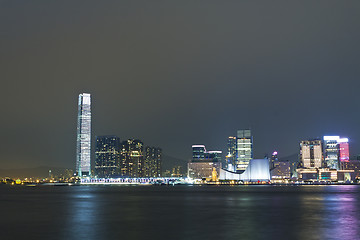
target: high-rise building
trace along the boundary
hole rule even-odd
[[[349,161],[349,147],[348,138],[341,138],[338,136],[324,136],[324,145],[325,163],[328,168],[338,170],[343,169],[343,163]]]
[[[79,94],[78,103],[77,135],[76,162],[76,172],[77,176],[82,177],[91,176],[91,98],[90,94],[86,93]]]
[[[120,177],[120,139],[116,136],[98,136],[96,137],[95,160],[95,175],[100,178],[105,178]]]
[[[146,177],[160,177],[161,175],[161,167],[162,155],[162,151],[160,148],[152,147],[147,147],[145,148],[144,165],[143,176]]]
[[[272,154],[270,161],[270,169],[276,168],[275,167],[275,165],[278,161],[278,152],[276,151],[275,150]]]
[[[307,140],[305,141],[301,141],[300,146],[300,159],[301,167],[304,168],[319,168],[323,167],[323,160],[322,141],[320,140]]]
[[[349,147],[348,138],[342,138],[338,140],[339,144],[339,157],[340,163],[347,162],[349,162]]]
[[[324,158],[325,164],[328,168],[332,169],[336,169],[339,170],[339,146],[338,142],[340,138],[339,136],[325,136],[323,137],[324,143]]]
[[[211,178],[213,173],[213,168],[215,168],[218,174],[220,173],[221,163],[221,157],[222,151],[207,151],[204,145],[192,145],[193,158],[191,162],[188,163],[188,177],[193,178]]]
[[[192,146],[193,160],[200,160],[205,159],[205,154],[206,150],[204,145],[194,145]]]
[[[247,129],[243,130],[238,130],[237,133],[237,149],[236,170],[239,171],[244,171],[247,167],[251,159],[253,159],[253,138],[251,134],[251,130]]]
[[[229,137],[228,138],[227,149],[226,162],[227,170],[230,171],[235,171],[236,159],[236,137],[231,136]]]
[[[122,142],[121,147],[120,153],[121,163],[121,175],[125,177],[143,177],[144,160],[143,153],[143,143],[139,140],[129,139],[129,140]]]

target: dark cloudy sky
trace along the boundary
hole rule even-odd
[[[43,166],[73,167],[75,162],[77,99],[79,92],[90,92],[93,98],[93,135],[116,134],[123,140],[132,137],[142,139],[146,145],[161,146],[165,154],[186,161],[191,155],[191,144],[205,144],[208,149],[225,149],[228,136],[236,134],[236,130],[251,127],[253,131],[255,158],[277,149],[282,156],[298,153],[299,140],[333,134],[349,137],[351,154],[360,154],[360,115],[359,102],[360,74],[360,1],[192,1],[26,1],[0,0],[0,99],[1,109],[0,168]]]

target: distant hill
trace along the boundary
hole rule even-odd
[[[9,177],[14,179],[17,178],[23,178],[27,177],[28,178],[44,178],[49,177],[49,170],[51,170],[51,174],[54,176],[64,175],[65,174],[69,174],[69,169],[63,168],[53,167],[43,166],[39,166],[41,167],[30,168],[4,169],[0,169],[0,178],[2,178]]]
[[[299,157],[298,153],[296,153],[285,157],[281,157],[280,156],[279,161],[286,161],[288,160],[293,163],[293,162],[297,162],[299,161]]]
[[[171,170],[174,166],[181,166],[183,170],[187,168],[187,160],[174,157],[166,155],[163,155],[162,158],[162,167],[163,171],[167,169],[167,170]]]
[[[49,177],[49,171],[50,169],[53,176],[57,176],[67,174],[69,174],[69,169],[65,168],[54,167],[46,166],[38,166],[40,167],[28,168],[20,168],[4,169],[0,169],[0,178],[10,177],[14,179],[19,178],[44,178]],[[163,155],[162,161],[163,165],[162,167],[163,171],[166,170],[171,170],[175,166],[181,166],[183,172],[185,172],[187,168],[187,160],[182,159],[166,155]],[[70,169],[71,171],[74,169]]]

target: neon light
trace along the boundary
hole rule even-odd
[[[192,145],[192,148],[198,147],[202,147],[205,148],[205,145]]]
[[[328,140],[338,140],[341,138],[338,136],[325,136],[324,135],[323,140],[327,141]]]

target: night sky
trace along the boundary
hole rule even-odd
[[[192,1],[10,1],[0,1],[0,99],[1,109],[0,168],[51,166],[75,168],[77,101],[78,93],[87,92],[92,93],[93,135],[118,135],[122,141],[131,138],[139,138],[147,145],[161,147],[165,155],[185,161],[191,158],[191,144],[205,144],[209,150],[225,150],[228,136],[236,135],[236,129],[251,128],[254,136],[254,157],[259,158],[277,149],[281,157],[298,153],[300,140],[328,135],[338,135],[350,138],[350,151],[352,155],[360,153],[360,112],[359,108],[360,66],[360,1]]]

